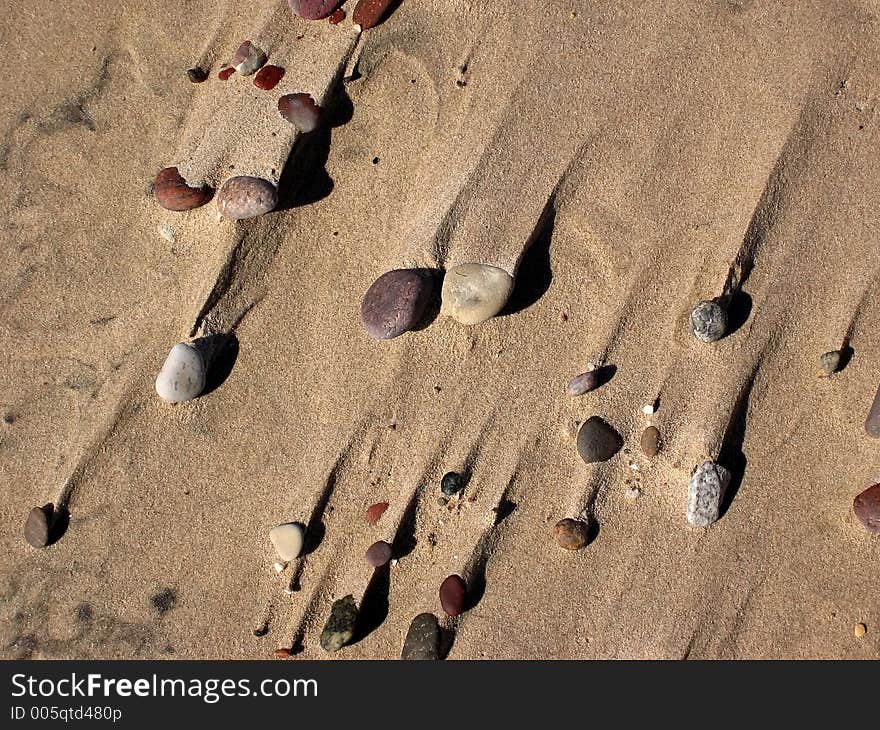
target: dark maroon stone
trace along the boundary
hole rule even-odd
[[[865,424],[865,428],[868,434],[876,438],[880,438],[880,388],[878,388],[875,398],[870,409],[869,410]]]
[[[359,0],[354,10],[352,17],[353,22],[365,30],[373,27],[379,24],[383,19],[393,0]]]
[[[282,117],[296,127],[300,132],[307,133],[312,131],[318,127],[321,121],[321,109],[308,93],[296,93],[281,96],[278,101],[278,110]]]
[[[327,17],[333,13],[339,6],[343,4],[344,0],[288,0],[288,4],[295,14],[303,18],[311,20],[318,20]]]
[[[47,546],[49,542],[50,532],[51,506],[45,507],[35,507],[29,512],[24,529],[24,536],[27,542],[34,548],[43,548]]]
[[[425,272],[413,269],[400,269],[385,273],[373,283],[364,296],[361,306],[361,317],[363,325],[367,332],[376,339],[392,339],[414,328],[421,320],[432,293],[432,281]]]
[[[377,568],[384,566],[392,559],[392,546],[388,543],[384,541],[378,541],[369,547],[365,556],[367,561],[372,567]]]
[[[880,484],[876,484],[861,493],[855,498],[853,506],[855,515],[866,529],[875,533],[880,533]]]
[[[256,73],[253,82],[254,86],[263,90],[271,90],[278,84],[285,73],[285,69],[281,67],[269,64],[263,67]]]
[[[439,593],[441,606],[446,614],[451,617],[459,616],[464,609],[467,591],[466,585],[461,576],[454,574],[446,578],[440,587]]]

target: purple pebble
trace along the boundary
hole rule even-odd
[[[289,5],[295,14],[303,18],[311,20],[319,20],[327,17],[335,11],[339,6],[343,4],[344,0],[288,0]]]

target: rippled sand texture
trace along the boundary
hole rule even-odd
[[[94,3],[37,1],[6,10],[0,36],[28,65],[0,78],[0,190],[6,259],[0,278],[0,407],[10,423],[0,421],[0,654],[7,657],[270,657],[277,646],[301,648],[301,657],[325,657],[317,641],[333,601],[350,593],[367,606],[358,641],[338,656],[397,658],[412,616],[440,609],[436,589],[451,572],[465,575],[477,605],[447,624],[451,658],[700,657],[877,657],[880,652],[880,543],[852,518],[852,497],[880,478],[880,451],[861,426],[880,379],[880,236],[878,2],[866,1],[408,2],[362,38],[330,126],[303,139],[293,151],[286,209],[257,220],[218,223],[214,203],[183,215],[161,211],[149,192],[155,173],[194,149],[206,149],[198,173],[211,178],[228,162],[251,171],[271,166],[279,150],[253,144],[266,130],[246,81],[239,96],[215,78],[221,64],[279,4],[120,0],[95,15]],[[450,267],[472,261],[519,272],[508,313],[470,329],[445,317],[393,341],[375,342],[360,328],[359,299],[380,273],[405,266]],[[236,333],[239,353],[226,380],[195,402],[172,407],[157,400],[152,382],[172,344],[207,327]],[[687,526],[685,515],[689,471],[710,456],[733,466],[732,498],[721,520],[706,532]],[[732,335],[710,346],[693,340],[686,321],[696,301],[734,292],[739,320]],[[625,451],[605,464],[585,465],[574,448],[575,423],[599,414],[625,436]],[[68,503],[71,525],[58,544],[37,552],[20,535],[30,507],[56,500]],[[291,520],[310,525],[312,551],[280,576],[273,572],[269,528]],[[595,540],[581,552],[565,553],[551,539],[555,521],[584,513],[594,521]],[[610,383],[576,400],[564,395],[565,384],[591,361],[617,366]],[[316,90],[345,73],[330,60],[298,66],[295,36],[273,39]],[[651,462],[639,452],[643,404],[658,398],[664,450]],[[459,508],[438,506],[440,477],[453,468],[471,473]],[[854,350],[850,364],[833,379],[817,379],[820,354],[846,343]],[[373,576],[363,551],[380,538],[394,543],[400,563]],[[209,81],[194,86],[184,71],[199,61],[213,64]],[[391,505],[376,527],[364,522],[365,507],[384,500]]]

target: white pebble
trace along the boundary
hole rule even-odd
[[[587,372],[591,372],[595,370],[596,370],[597,366],[593,363],[591,362],[587,364],[586,369]]]
[[[275,572],[280,574],[284,570],[285,566],[281,563],[277,562],[275,562],[273,567],[274,567]]]
[[[172,348],[156,379],[155,388],[158,395],[165,400],[174,403],[189,401],[199,396],[204,389],[206,380],[206,370],[203,356],[196,348],[187,343],[179,343]]]
[[[629,467],[634,471],[638,471],[639,469],[639,467],[637,463],[635,462],[630,462]]]
[[[642,408],[642,412],[647,416],[652,416],[655,412],[655,408],[653,404],[647,404]]]
[[[290,561],[295,559],[300,555],[303,546],[305,533],[303,527],[297,523],[288,523],[286,524],[278,525],[269,532],[270,539],[280,558],[285,561]]]
[[[398,559],[395,558],[390,561],[390,565],[393,567],[395,567],[398,563]]]
[[[157,228],[159,235],[169,243],[174,244],[176,240],[174,231],[169,224],[165,223],[158,223]]]
[[[641,496],[641,490],[636,487],[629,487],[626,491],[626,496],[629,500],[633,501],[637,499]]]

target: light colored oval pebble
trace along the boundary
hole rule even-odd
[[[269,537],[279,557],[285,561],[290,561],[299,557],[303,547],[305,535],[305,531],[302,525],[298,523],[289,523],[280,525],[269,531]]]
[[[717,301],[708,300],[699,302],[694,308],[690,316],[691,327],[695,338],[703,342],[714,342],[721,339],[727,333],[728,318],[725,310]]]
[[[155,388],[158,395],[168,402],[177,403],[189,401],[199,396],[204,389],[206,381],[206,370],[203,356],[196,348],[187,343],[178,343],[171,350],[156,379]]]
[[[726,468],[711,461],[707,461],[696,467],[689,481],[688,493],[687,518],[689,523],[698,527],[707,527],[716,522],[719,516],[721,503],[731,479],[731,474]]]
[[[235,220],[247,219],[259,216],[269,212],[274,209],[278,201],[277,189],[273,184],[262,178],[247,176],[235,176],[226,181],[217,195],[217,207],[221,214],[228,219]]]
[[[479,324],[497,315],[504,308],[513,289],[514,280],[510,274],[502,269],[484,264],[469,263],[458,266],[448,271],[444,278],[441,294],[443,312],[460,322],[467,325]]]
[[[597,388],[599,383],[598,370],[590,370],[577,376],[570,381],[566,389],[567,394],[574,397],[582,395]]]

